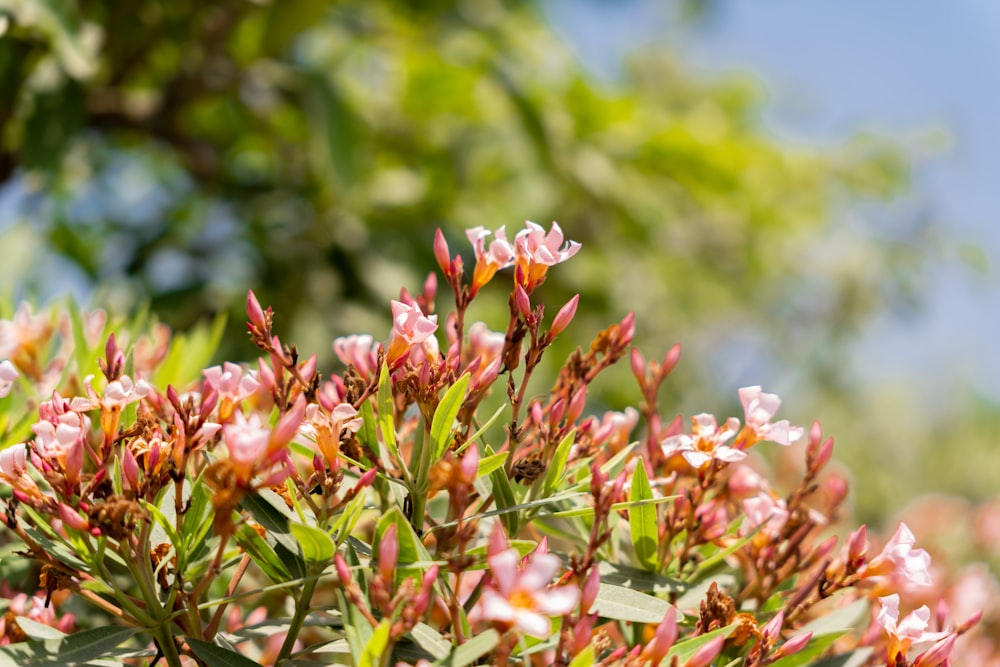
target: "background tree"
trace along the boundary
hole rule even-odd
[[[435,269],[427,241],[439,225],[457,250],[463,228],[558,220],[568,237],[602,250],[583,254],[543,288],[552,303],[582,293],[577,328],[592,330],[632,309],[639,313],[639,340],[685,344],[685,360],[668,390],[679,411],[712,404],[706,380],[730,367],[738,350],[752,350],[754,368],[794,367],[788,386],[838,408],[849,422],[859,408],[843,369],[845,344],[871,315],[890,304],[910,305],[930,231],[921,220],[885,217],[879,230],[847,221],[857,202],[893,197],[905,182],[906,164],[901,148],[869,136],[822,148],[783,145],[760,127],[760,92],[742,77],[696,77],[665,50],[649,48],[632,56],[619,82],[593,82],[541,18],[535,2],[427,2],[300,0],[255,3],[235,1],[0,0],[8,24],[0,43],[0,177],[5,183],[7,246],[32,249],[38,259],[24,268],[23,283],[43,295],[52,290],[54,275],[104,290],[101,299],[127,307],[144,298],[168,322],[181,327],[216,311],[238,312],[248,286],[267,302],[279,303],[286,337],[328,356],[331,337],[366,329],[380,337],[388,328],[388,300],[401,280],[418,289],[426,274],[400,275],[402,265]],[[619,407],[633,393],[626,368],[589,407]],[[881,495],[864,505],[875,513]],[[505,307],[498,289],[492,308]]]

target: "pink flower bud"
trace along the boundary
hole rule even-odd
[[[780,611],[767,622],[761,630],[762,637],[772,642],[773,642],[778,638],[784,623],[784,615],[783,611]]]
[[[646,361],[642,354],[638,348],[633,347],[630,354],[630,358],[631,370],[641,388],[645,387],[647,371]]]
[[[448,245],[440,228],[437,228],[435,233],[433,247],[435,258],[439,266],[446,277],[451,277],[451,259]]]
[[[568,412],[566,418],[568,423],[573,423],[580,417],[584,409],[586,401],[586,385],[579,388],[574,394],[571,399]]]
[[[582,587],[581,602],[581,611],[585,614],[589,613],[596,600],[600,585],[600,575],[598,567],[592,566]]]
[[[89,529],[89,522],[75,510],[63,503],[58,503],[58,512],[61,519],[66,526],[79,531],[85,531]]]
[[[667,352],[661,365],[658,376],[661,381],[664,378],[671,372],[678,362],[681,354],[681,344],[675,344]]]
[[[653,640],[644,652],[651,661],[654,667],[658,666],[668,653],[676,640],[678,633],[678,629],[676,617],[676,610],[672,605],[667,611],[663,619],[659,624],[655,632]]]
[[[635,316],[634,312],[630,312],[624,317],[619,325],[619,336],[618,345],[622,348],[627,347],[631,342],[635,333]]]
[[[572,655],[577,655],[587,648],[591,643],[593,639],[593,634],[594,624],[597,618],[597,615],[584,615],[576,624],[573,628],[573,636],[571,646]]]
[[[315,374],[317,365],[317,355],[313,354],[302,364],[299,371],[305,381],[309,382]]]
[[[272,431],[267,450],[268,455],[272,454],[288,444],[295,436],[304,418],[306,407],[306,402],[304,397],[300,395],[296,400],[291,409],[280,418]]]
[[[554,426],[560,423],[566,411],[566,402],[564,398],[560,398],[555,401],[550,409],[549,416],[549,423]]]
[[[848,561],[851,567],[857,567],[863,563],[865,557],[867,541],[867,532],[866,525],[862,524],[858,529],[851,533],[848,542]]]
[[[550,331],[550,335],[554,337],[563,331],[573,319],[577,310],[580,295],[578,293],[564,305],[558,312],[553,321]]]
[[[344,558],[338,553],[335,553],[335,566],[341,585],[346,585],[352,581],[352,578],[350,570]]]
[[[520,284],[515,286],[514,295],[514,301],[520,315],[526,320],[531,316],[531,306],[528,294]]]
[[[480,458],[479,450],[474,442],[468,448],[466,452],[462,457],[460,465],[460,472],[463,479],[471,485],[475,480],[478,472],[478,466]]]
[[[432,565],[424,575],[422,579],[420,592],[415,599],[413,606],[413,610],[418,616],[422,616],[429,607],[434,584],[436,582],[439,571],[439,565]]]
[[[397,534],[397,529],[395,525],[390,525],[380,540],[378,548],[378,566],[379,572],[385,582],[390,586],[394,578],[395,569],[398,561],[399,545]]]
[[[378,472],[377,468],[373,467],[360,476],[358,481],[352,489],[352,493],[356,494],[363,489],[371,485],[374,481]]]
[[[425,280],[423,287],[423,298],[429,303],[433,302],[436,296],[437,288],[437,278],[435,273],[431,272]]]
[[[718,656],[722,649],[726,638],[720,636],[715,638],[697,650],[688,661],[684,663],[684,667],[707,667]]]
[[[265,316],[260,304],[253,291],[249,290],[247,298],[247,313],[250,323],[257,328],[261,330],[266,330],[266,321]]]
[[[122,473],[125,481],[130,489],[137,489],[139,484],[138,476],[139,472],[138,463],[133,453],[128,447],[124,447],[122,457]]]
[[[790,639],[777,649],[772,656],[776,660],[796,653],[804,648],[813,636],[813,632],[807,632]]]
[[[814,549],[810,557],[814,562],[822,559],[829,555],[837,545],[837,536],[830,536]]]

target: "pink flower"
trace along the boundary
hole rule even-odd
[[[761,440],[766,440],[787,446],[799,440],[804,432],[804,428],[791,426],[787,419],[772,423],[771,420],[779,409],[781,402],[780,398],[775,394],[763,393],[760,386],[751,386],[738,389],[739,398],[745,412],[745,436],[742,448],[747,448]]]
[[[423,344],[430,339],[437,328],[437,315],[425,316],[417,304],[408,305],[400,301],[393,300],[391,304],[393,320],[392,338],[385,358],[391,368],[397,368],[405,362],[412,347]]]
[[[930,616],[930,611],[925,605],[899,620],[899,594],[894,594],[879,598],[881,607],[876,616],[876,621],[886,632],[888,636],[887,654],[890,662],[900,662],[900,658],[904,658],[913,643],[935,642],[947,636],[948,632],[927,632]]]
[[[895,533],[879,555],[873,558],[862,573],[864,577],[891,575],[901,578],[906,584],[918,586],[928,586],[932,585],[929,572],[930,560],[929,554],[924,549],[914,549],[915,537],[906,524],[901,522]]]
[[[19,375],[13,364],[9,360],[0,361],[0,398],[7,396],[11,389],[13,383]]]
[[[494,234],[494,240],[486,247],[486,239],[491,233],[485,227],[480,226],[467,230],[466,234],[474,249],[476,260],[472,283],[470,287],[470,296],[474,296],[485,284],[489,282],[498,270],[511,266],[514,262],[515,249],[513,245],[507,241],[504,226],[499,227]]]
[[[763,524],[761,534],[777,538],[789,517],[789,513],[782,499],[776,500],[766,493],[761,492],[756,496],[742,501],[747,520],[741,527],[739,531],[742,536],[748,534],[754,529]]]
[[[536,552],[525,559],[523,565],[516,549],[508,547],[501,528],[497,524],[490,541],[490,553],[488,557],[490,584],[484,587],[479,602],[470,615],[470,620],[492,622],[537,638],[546,638],[552,633],[550,617],[568,614],[577,606],[580,595],[579,589],[569,585],[550,587],[553,576],[560,570],[561,564],[559,557],[553,554]]]
[[[624,412],[610,411],[605,413],[595,428],[592,437],[594,445],[608,444],[611,451],[616,453],[628,444],[630,434],[638,422],[639,414],[635,408],[627,407]]]
[[[27,465],[27,444],[19,443],[0,451],[0,480],[22,495],[22,499],[39,500],[43,499],[43,494],[28,472]]]
[[[377,369],[377,358],[374,340],[371,335],[363,334],[336,338],[333,342],[333,350],[341,361],[347,366],[353,366],[360,376],[366,380],[372,379]]]
[[[240,365],[225,361],[222,366],[214,366],[201,371],[205,377],[205,384],[218,392],[220,402],[219,407],[219,422],[226,422],[232,414],[235,406],[256,392],[260,384],[252,371],[245,371]]]
[[[548,268],[565,261],[577,253],[581,246],[578,242],[569,241],[564,243],[564,238],[561,228],[554,221],[550,231],[546,234],[543,227],[531,221],[526,221],[526,228],[517,234],[514,241],[516,262],[519,275],[516,279],[526,292],[530,293],[543,282]]]
[[[744,459],[747,453],[723,444],[736,434],[739,424],[737,418],[729,418],[723,429],[719,430],[714,416],[703,413],[692,417],[692,434],[680,434],[668,437],[661,442],[661,448],[665,456],[669,457],[679,454],[695,469],[705,468],[714,460],[730,463]]]
[[[253,412],[248,418],[240,412],[235,413],[233,421],[222,427],[222,436],[228,450],[230,466],[235,473],[237,482],[246,486],[255,475],[264,474],[261,486],[271,486],[284,480],[293,470],[286,446],[295,434],[304,417],[305,403],[301,396],[293,408],[279,419],[278,423],[272,429],[263,424],[259,415]]]

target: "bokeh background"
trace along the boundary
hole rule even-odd
[[[739,414],[735,389],[753,383],[784,396],[783,415],[806,425],[815,417],[838,439],[837,455],[852,475],[855,508],[861,520],[887,524],[913,500],[935,491],[980,504],[995,496],[1000,468],[996,274],[997,135],[1000,11],[983,2],[934,3],[929,0],[737,2],[676,0],[402,1],[265,0],[0,0],[0,281],[9,299],[64,297],[125,311],[145,304],[178,329],[224,312],[231,316],[226,358],[251,358],[239,322],[247,288],[276,307],[281,336],[332,365],[331,339],[352,332],[387,336],[390,300],[403,284],[415,291],[435,267],[430,244],[436,227],[468,255],[463,229],[556,220],[585,250],[553,272],[539,295],[554,307],[580,292],[574,344],[635,309],[639,344],[653,358],[680,341],[685,352],[662,401],[677,413]],[[590,396],[589,410],[620,409],[638,399],[625,368]],[[506,291],[498,284],[485,291],[472,315],[501,326]]]

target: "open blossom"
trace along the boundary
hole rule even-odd
[[[417,304],[408,305],[400,301],[392,300],[391,305],[393,316],[393,323],[392,336],[386,356],[386,360],[391,368],[397,368],[405,362],[413,346],[422,345],[430,339],[437,328],[437,315],[425,316]],[[432,343],[436,345],[436,338]]]
[[[529,294],[543,282],[548,268],[565,261],[577,253],[581,246],[578,242],[564,241],[562,230],[555,221],[547,234],[543,227],[531,221],[526,221],[526,228],[516,234],[514,242],[518,274],[517,283]]]
[[[692,433],[673,435],[663,440],[660,445],[664,455],[668,457],[679,454],[695,469],[701,469],[707,466],[714,460],[733,462],[741,460],[747,457],[747,453],[724,444],[735,435],[739,427],[739,421],[735,418],[729,418],[722,429],[718,427],[715,416],[703,413],[692,417]]]
[[[378,364],[375,344],[373,336],[367,334],[338,337],[333,342],[333,349],[341,362],[348,366],[353,366],[360,376],[366,380],[372,379],[376,373]]]
[[[235,406],[256,392],[260,384],[253,372],[249,370],[245,371],[240,365],[229,362],[225,362],[222,366],[215,366],[202,370],[206,385],[218,391],[219,406],[218,410],[220,422],[225,422],[231,417]]]
[[[0,451],[0,481],[11,487],[14,491],[19,493],[22,499],[37,500],[42,499],[43,494],[28,472],[27,465],[27,444],[19,443]]]
[[[743,501],[744,512],[747,519],[741,527],[739,531],[741,535],[746,535],[759,526],[763,525],[760,534],[766,536],[777,537],[790,516],[784,500],[772,498],[770,494],[762,492],[756,496]]]
[[[928,632],[927,628],[929,624],[930,611],[926,606],[922,606],[901,619],[899,617],[899,594],[894,594],[878,598],[881,605],[876,617],[876,621],[886,632],[888,637],[887,654],[890,664],[894,664],[906,655],[912,645],[928,642],[936,642],[948,636],[948,632]]]
[[[75,615],[68,613],[58,617],[55,609],[44,593],[39,593],[31,597],[23,593],[19,593],[10,599],[7,613],[0,617],[0,645],[8,645],[12,643],[27,641],[29,638],[17,624],[17,618],[27,618],[33,621],[56,629],[64,633],[72,631],[75,624]]]
[[[804,428],[791,426],[787,419],[771,423],[772,419],[779,409],[781,401],[777,395],[763,392],[760,386],[749,386],[738,390],[740,400],[745,412],[745,428],[739,440],[741,449],[748,448],[760,440],[765,440],[787,446],[799,440],[804,432]]]
[[[932,583],[929,571],[931,557],[924,549],[914,549],[915,537],[906,524],[901,522],[895,533],[879,555],[872,559],[862,573],[865,578],[886,575],[901,579],[905,584],[917,586],[930,586]]]
[[[471,295],[475,295],[485,284],[489,282],[498,270],[511,266],[514,262],[515,248],[507,239],[504,225],[495,231],[493,240],[486,246],[486,239],[491,233],[485,227],[480,226],[467,230],[466,234],[473,246],[476,259],[472,283],[469,289]]]
[[[552,579],[561,567],[561,561],[555,554],[534,552],[522,562],[517,550],[508,546],[499,524],[490,539],[490,553],[488,557],[490,584],[484,587],[479,602],[470,615],[470,621],[486,621],[496,623],[508,628],[514,628],[524,634],[538,638],[547,638],[552,632],[550,617],[568,614],[575,608],[579,600],[580,591],[574,586],[550,586]]]
[[[296,434],[305,414],[305,402],[300,398],[291,410],[280,418],[277,424],[272,428],[263,423],[259,415],[253,412],[248,418],[240,412],[235,413],[233,421],[222,427],[222,436],[229,454],[229,467],[233,472],[238,483],[248,485],[254,476],[264,473],[263,486],[278,484],[293,472],[290,457],[286,446]]]
[[[301,430],[315,440],[316,446],[320,453],[329,464],[334,464],[338,459],[341,436],[344,432],[355,433],[359,430],[362,424],[362,418],[358,415],[358,411],[350,403],[339,403],[329,413],[319,410],[315,403],[306,407],[306,418],[302,425]]]

